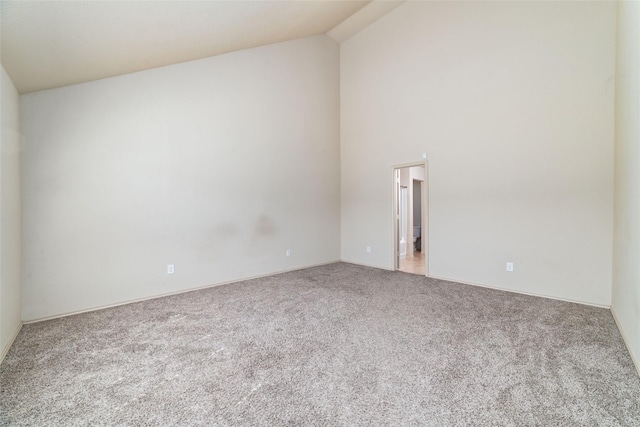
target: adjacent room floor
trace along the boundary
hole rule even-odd
[[[411,256],[400,260],[399,270],[407,273],[420,275],[424,276],[426,274],[425,269],[425,258],[423,253],[419,251],[414,250]]]
[[[640,381],[609,310],[341,263],[324,266],[91,312],[24,326],[0,368],[0,424],[15,426],[112,425],[468,425],[478,426],[591,425],[625,426],[640,425]]]

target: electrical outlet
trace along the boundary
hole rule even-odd
[[[174,264],[168,264],[167,267],[167,274],[174,274]]]
[[[369,253],[371,253],[371,247],[369,246],[366,247],[366,252]]]
[[[291,251],[292,250],[288,249],[286,251],[286,257],[290,257],[291,255]]]
[[[506,265],[506,271],[509,272],[513,272],[514,270],[514,264],[511,262],[507,262]]]

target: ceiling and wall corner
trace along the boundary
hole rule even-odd
[[[338,41],[357,32],[402,1],[377,1],[371,5],[369,0],[263,1],[130,1],[108,2],[74,1],[65,2],[4,0],[0,3],[1,53],[2,63],[20,94],[120,75],[203,58],[239,50],[326,33],[343,23],[332,35]],[[365,7],[363,16],[359,18],[352,16]]]
[[[338,42],[342,43],[391,11],[401,5],[404,1],[373,0],[357,12],[346,19],[331,30],[326,34]]]

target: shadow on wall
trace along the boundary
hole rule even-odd
[[[230,222],[221,223],[212,227],[210,232],[206,236],[200,248],[203,253],[207,254],[207,258],[212,257],[220,257],[235,250],[237,242],[244,242],[245,251],[237,254],[257,255],[273,249],[273,241],[278,235],[278,228],[275,221],[266,214],[262,214],[256,220],[252,228],[250,233],[243,233],[242,227]]]

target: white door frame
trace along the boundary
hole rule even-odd
[[[400,185],[399,176],[399,170],[405,168],[416,166],[424,166],[425,172],[425,178],[422,186],[421,203],[421,227],[422,247],[424,252],[425,272],[425,276],[429,277],[429,205],[428,201],[429,189],[428,159],[419,162],[396,165],[392,166],[392,173],[393,195],[392,206],[393,252],[393,258],[394,270],[398,271],[400,254],[399,247],[400,222],[399,201],[399,189]]]

